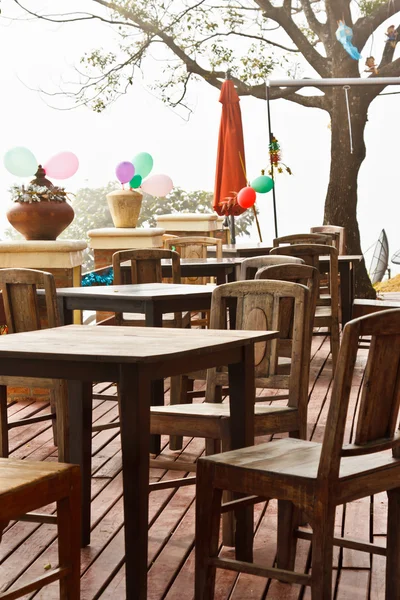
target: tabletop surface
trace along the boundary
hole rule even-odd
[[[30,359],[119,363],[151,363],[181,356],[206,354],[213,350],[227,349],[246,345],[254,341],[265,341],[277,336],[277,331],[262,331],[191,329],[176,329],[141,327],[129,327],[115,326],[99,327],[79,325],[69,325],[60,327],[0,336],[0,359]]]
[[[146,284],[130,284],[122,285],[58,288],[56,291],[58,296],[91,297],[115,297],[117,294],[119,298],[133,298],[141,300],[161,298],[170,298],[190,295],[205,296],[210,296],[214,286],[206,285],[193,285],[161,283],[148,283]]]

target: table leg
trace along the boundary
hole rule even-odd
[[[351,320],[352,301],[351,284],[350,263],[339,262],[340,286],[341,303],[342,319],[342,329],[346,323]]]
[[[80,465],[82,485],[81,487],[82,493],[82,522],[81,543],[83,547],[90,543],[91,507],[91,455],[92,433],[92,382],[68,381],[68,388],[69,437],[69,463]]]
[[[152,301],[146,304],[145,322],[147,327],[162,327],[162,312],[158,309]],[[162,380],[156,380],[152,382],[152,396],[151,405],[156,406],[162,406],[164,403],[164,381]],[[152,435],[150,439],[150,452],[153,454],[159,454],[161,449],[161,439],[160,435]]]
[[[66,299],[63,297],[58,297],[57,300],[58,307],[61,325],[68,325],[73,324],[73,310],[66,309],[65,302]]]
[[[126,365],[120,367],[119,390],[119,404],[123,479],[125,538],[126,600],[146,600],[147,594],[148,528],[149,459],[150,421],[151,382],[146,370],[137,365]]]
[[[232,450],[240,448],[254,444],[254,421],[255,385],[254,344],[243,347],[243,359],[241,363],[229,365],[230,415],[231,437],[231,446]],[[253,524],[254,518],[253,507],[249,507],[236,512],[236,537],[235,542],[237,559],[250,562],[253,560]]]

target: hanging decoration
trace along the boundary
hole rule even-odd
[[[390,25],[392,26],[389,26],[386,33],[387,39],[386,38],[386,43],[390,43],[390,44],[394,49],[396,46],[398,34],[395,25]]]
[[[283,173],[284,169],[289,175],[292,175],[292,171],[286,164],[281,161],[281,152],[280,145],[276,137],[271,133],[271,140],[269,146],[270,165],[270,169],[268,173],[273,179],[274,175],[274,168],[279,173]]]
[[[360,60],[362,57],[357,48],[352,44],[353,32],[351,28],[345,24],[343,20],[338,21],[338,28],[336,31],[336,38],[342,45],[346,52],[355,60]]]
[[[368,58],[367,56],[366,62],[365,64],[367,68],[363,71],[366,72],[371,73],[377,75],[378,75],[378,69],[373,56],[369,56]]]

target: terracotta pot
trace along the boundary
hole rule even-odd
[[[117,190],[107,194],[107,200],[112,219],[115,227],[118,228],[135,228],[139,217],[143,197],[142,193],[136,190]]]
[[[24,202],[13,202],[6,214],[11,225],[24,236],[26,240],[56,240],[58,236],[62,233],[74,219],[74,211],[71,205],[66,202],[48,201],[30,203]]]

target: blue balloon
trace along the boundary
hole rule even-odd
[[[342,21],[340,21],[338,28],[336,31],[336,37],[339,42],[350,56],[355,60],[360,60],[362,57],[358,50],[352,43],[353,33],[352,29],[348,26]]]

